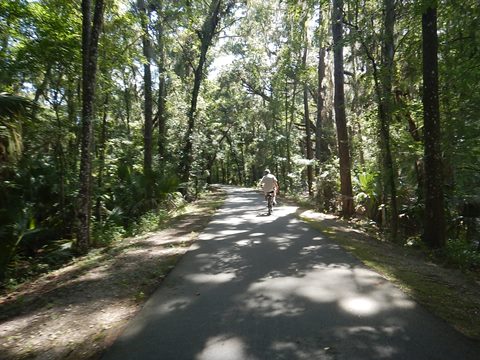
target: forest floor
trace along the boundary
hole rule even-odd
[[[0,294],[0,359],[97,359],[122,331],[129,320],[135,315],[196,238],[198,234],[206,225],[215,211],[223,203],[224,195],[220,192],[211,192],[189,207],[184,214],[172,219],[167,228],[116,243],[107,248],[92,251],[88,256],[76,260],[67,266],[42,276],[34,281],[24,284],[11,292]],[[299,208],[297,216],[338,242],[366,264],[396,284],[421,304],[450,323],[457,329],[472,338],[480,340],[480,276],[442,267],[429,260],[423,253],[377,240],[336,217]]]
[[[163,230],[124,240],[113,244],[107,248],[94,250],[87,256],[77,259],[63,268],[50,272],[33,281],[25,283],[9,293],[0,293],[0,359],[98,359],[105,348],[109,346],[122,330],[126,324],[141,308],[150,295],[156,290],[163,279],[187,250],[198,234],[207,224],[217,208],[223,203],[224,194],[218,191],[209,193],[193,204],[188,206],[183,214],[173,218]]]

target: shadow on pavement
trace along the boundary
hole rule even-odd
[[[261,196],[251,191],[229,190],[230,195],[225,204],[189,251],[110,350],[105,355],[104,359],[220,360],[277,359],[478,359],[480,347],[425,311],[381,276],[370,270],[320,233],[295,218],[296,207],[281,206],[270,216],[257,216],[263,209]]]

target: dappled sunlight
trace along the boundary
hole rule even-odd
[[[258,217],[259,205],[248,207],[239,201],[230,208],[227,199],[226,210],[214,217],[192,249],[166,279],[162,286],[145,308],[139,320],[129,327],[107,360],[117,360],[133,348],[138,349],[137,359],[159,358],[172,359],[221,360],[274,359],[308,360],[416,358],[404,350],[412,340],[407,334],[421,341],[424,330],[419,328],[413,302],[384,278],[368,268],[338,245],[294,218],[295,207],[277,207],[271,217]],[[153,355],[151,348],[142,350],[144,342],[155,346]],[[419,350],[414,343],[413,351]]]
[[[395,297],[392,301],[392,305],[395,307],[403,309],[412,309],[416,307],[416,303],[412,300],[409,298],[405,296],[406,297]]]
[[[258,240],[254,240],[247,239],[243,240],[240,240],[235,242],[235,244],[242,247],[245,246],[249,246],[258,245],[262,243],[262,241]]]
[[[212,274],[219,274],[232,273],[236,275],[230,280],[240,280],[241,276],[238,275],[249,266],[244,263],[242,255],[223,252],[219,252],[215,254],[204,253],[195,255],[199,266],[199,273]]]
[[[392,345],[384,344],[380,342],[376,343],[372,343],[372,339],[380,340],[386,337],[393,339],[392,338],[409,340],[408,336],[403,328],[399,326],[349,326],[347,327],[338,327],[334,330],[336,337],[343,339],[352,339],[353,343],[352,346],[362,351],[367,351],[370,355],[372,359],[387,359],[396,358],[395,356],[399,354],[399,348]]]
[[[210,337],[206,342],[202,351],[195,356],[195,360],[246,360],[244,359],[255,360],[257,358],[248,353],[248,349],[246,344],[241,338],[229,335],[220,335],[218,336]]]
[[[168,313],[172,312],[185,309],[192,303],[193,299],[192,297],[182,296],[178,296],[173,299],[169,301],[161,303],[158,307],[155,308],[154,314],[163,315],[170,314]]]
[[[268,281],[268,284],[260,283],[253,284],[249,289],[246,295],[241,296],[244,305],[248,311],[257,311],[260,315],[265,317],[284,316],[293,316],[301,314],[304,310],[304,307],[299,305],[291,295],[293,289],[297,286],[295,278],[291,277],[285,278],[278,278]]]
[[[272,242],[272,243],[276,244],[279,250],[287,250],[292,244],[293,246],[293,241],[295,237],[291,236],[288,238],[284,236],[270,236],[269,238],[268,236],[268,241]]]
[[[219,284],[228,282],[232,280],[236,277],[236,273],[221,273],[217,274],[190,274],[185,276],[185,279],[198,284]]]
[[[324,360],[333,359],[333,357],[330,357],[328,353],[331,347],[322,347],[317,343],[307,346],[300,341],[276,341],[272,343],[271,348],[275,353],[282,354],[277,358],[282,359],[289,359],[308,360],[319,359]]]
[[[192,244],[189,247],[189,251],[195,251],[200,249],[200,245],[196,242]]]
[[[323,247],[320,245],[314,245],[310,246],[307,246],[303,247],[301,251],[300,250],[300,255],[307,255],[318,251]]]
[[[249,237],[257,237],[264,236],[267,234],[263,232],[255,232],[257,233],[253,233],[249,234]]]
[[[294,214],[298,208],[299,207],[293,206],[281,205],[279,206],[275,206],[274,209],[274,215],[280,217],[286,216],[292,214]]]
[[[231,203],[239,204],[240,203],[246,203],[251,204],[251,200],[249,198],[243,197],[245,198],[237,197],[230,197],[232,198],[228,198],[228,202]]]
[[[260,312],[262,316],[295,315],[302,311],[302,307],[296,299],[300,298],[315,303],[335,303],[342,312],[358,316],[372,316],[384,311],[390,310],[394,308],[407,309],[413,308],[416,304],[401,293],[384,289],[388,284],[379,276],[373,272],[362,268],[348,268],[333,264],[317,264],[309,271],[298,272],[296,276],[287,276],[278,272],[272,272],[257,282],[250,285],[243,301],[247,309]]]
[[[365,316],[373,315],[379,311],[379,307],[377,303],[371,299],[367,297],[351,297],[353,298],[341,299],[339,301],[339,305],[343,310],[356,315]]]
[[[317,212],[313,210],[307,210],[302,212],[298,215],[302,218],[306,218],[319,221],[330,220],[338,220],[338,217],[334,215],[330,214],[323,213]]]
[[[43,358],[50,358],[54,352],[60,359],[66,357],[73,347],[82,343],[87,339],[100,335],[104,332],[130,317],[134,310],[130,303],[126,303],[120,308],[117,303],[112,303],[102,300],[94,309],[89,311],[86,325],[85,311],[81,304],[71,304],[55,307],[38,313],[34,316],[24,316],[22,321],[6,322],[2,323],[0,331],[2,338],[8,339],[4,346],[8,345],[12,341],[24,350],[35,349],[35,354],[42,354]],[[21,338],[17,338],[14,334],[21,330],[19,326],[27,329],[28,333]]]
[[[228,221],[222,220],[214,220],[209,223],[211,224],[223,224],[231,226],[237,226],[246,223],[248,219],[238,216],[240,217],[231,218],[230,217]]]
[[[217,234],[226,236],[240,234],[248,232],[248,230],[222,230]]]

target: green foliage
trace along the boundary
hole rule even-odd
[[[339,170],[337,162],[333,161],[322,164],[320,168],[319,175],[316,179],[316,206],[317,210],[327,212],[335,212],[338,210],[337,207],[336,199],[338,195],[339,181]]]
[[[379,211],[379,207],[381,203],[380,194],[381,194],[380,179],[380,174],[374,170],[370,172],[364,171],[360,172],[353,177],[352,182],[355,194],[355,204],[357,204],[357,212],[364,213],[370,219],[374,220],[378,219]],[[361,209],[358,207],[364,207]]]
[[[153,175],[148,179],[143,172],[143,85],[141,78],[143,63],[140,20],[134,2],[106,1],[105,21],[100,41],[93,136],[92,193],[92,233],[94,246],[106,245],[127,235],[155,229],[188,200],[195,199],[212,181],[254,186],[267,166],[275,173],[284,192],[302,193],[306,187],[306,166],[303,86],[307,85],[312,137],[315,143],[316,112],[319,91],[324,101],[321,127],[325,150],[315,162],[315,201],[317,208],[327,211],[337,211],[339,180],[336,132],[332,107],[333,95],[329,3],[325,1],[277,1],[227,2],[221,26],[223,32],[213,38],[198,99],[193,135],[193,161],[190,182],[181,185],[177,172],[184,145],[195,69],[200,51],[198,34],[204,23],[210,2],[163,2],[162,9],[156,1],[150,7],[155,126],[153,134]],[[0,0],[0,238],[0,278],[6,263],[26,248],[38,256],[43,245],[71,238],[75,228],[75,211],[78,186],[81,107],[81,20],[79,2],[62,0],[20,1]],[[475,0],[452,3],[439,2],[439,51],[442,137],[445,161],[447,208],[452,210],[458,200],[480,192],[480,173],[478,163],[480,155],[480,68],[478,62],[480,10]],[[346,1],[345,6],[345,105],[349,127],[354,193],[357,210],[375,221],[382,221],[379,208],[386,197],[382,175],[374,68],[382,58],[383,22],[383,2]],[[395,62],[393,66],[393,120],[389,125],[398,197],[400,232],[406,239],[421,238],[423,217],[422,124],[421,3],[396,1]],[[166,80],[165,118],[165,134],[159,134],[159,76]],[[326,48],[325,77],[320,88],[317,79],[319,46]],[[145,184],[153,184],[153,199],[146,199]],[[450,245],[448,252],[461,253],[458,244]],[[164,150],[161,156],[157,146],[162,137]],[[301,57],[306,48],[307,58],[304,66]],[[38,99],[36,108],[29,99]],[[160,66],[161,48],[164,60]]]
[[[111,211],[108,211],[108,214],[106,218],[99,222],[94,222],[92,230],[92,246],[96,247],[100,247],[107,246],[112,243],[120,240],[126,235],[126,231],[122,225],[123,221],[122,212],[120,208],[115,208]]]
[[[170,217],[169,213],[164,210],[159,210],[155,211],[150,211],[140,216],[138,220],[129,228],[128,233],[133,236],[134,235],[142,234],[142,233],[154,231],[160,229],[166,222]]]
[[[470,242],[465,240],[459,239],[451,239],[453,240],[448,240],[445,248],[443,252],[447,263],[453,266],[466,270],[476,270],[480,269],[480,253],[476,247]]]
[[[0,93],[0,179],[2,174],[2,168],[7,164],[17,161],[20,157],[23,150],[23,143],[22,122],[29,118],[29,112],[34,106],[33,102],[24,97],[16,96],[6,93]]]

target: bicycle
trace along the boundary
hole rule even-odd
[[[273,206],[273,203],[274,191],[270,191],[267,195],[267,208],[268,210],[267,215],[271,215]]]

